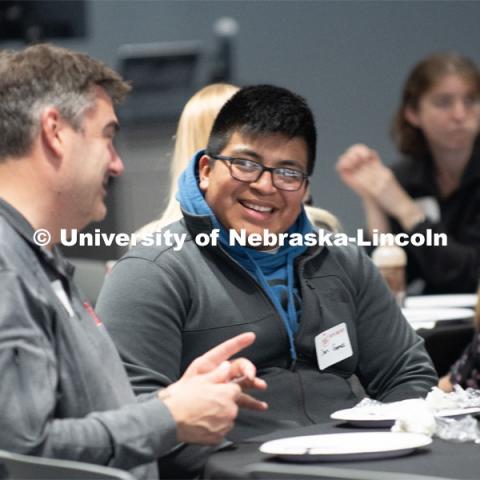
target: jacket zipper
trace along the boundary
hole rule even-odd
[[[271,299],[268,297],[259,283],[251,274],[242,267],[240,263],[235,260],[228,255],[221,245],[216,246],[221,252],[224,257],[239,270],[241,271],[241,273],[254,283],[264,299],[266,299],[274,311],[276,316],[283,328],[284,332],[286,332],[286,328],[282,319],[278,313],[276,308]],[[296,359],[292,358],[290,353],[290,359],[289,370],[295,371],[296,365]],[[289,343],[288,331],[286,334],[287,340]]]
[[[218,244],[217,248],[228,261],[241,271],[242,275],[247,277],[254,282],[261,294],[272,307],[285,332],[286,332],[286,328],[281,317],[280,317],[275,306],[269,297],[268,297],[259,283],[250,273],[243,268],[239,262],[229,256],[222,246]],[[316,288],[306,279],[302,282],[302,275],[304,271],[306,263],[315,257],[320,254],[320,250],[310,257],[301,260],[299,265],[300,269],[300,290],[303,294],[303,287],[302,283],[305,283],[312,291]],[[293,372],[296,370],[297,359],[290,357],[290,364],[288,368]],[[300,323],[300,329],[298,333],[299,335],[304,324]],[[286,335],[288,342],[289,340],[288,333],[287,331]],[[295,347],[295,339],[293,339],[294,345]]]

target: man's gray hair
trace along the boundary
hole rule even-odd
[[[98,86],[103,88],[115,104],[121,102],[131,88],[118,74],[101,62],[84,54],[46,44],[40,44],[18,51],[0,50],[0,162],[9,157],[20,157],[28,153],[39,130],[41,112],[48,106],[56,107],[62,117],[77,131],[82,125],[83,115],[95,102],[94,87]]]

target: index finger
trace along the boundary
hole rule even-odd
[[[250,345],[254,342],[256,337],[253,332],[248,332],[236,336],[230,339],[229,339],[213,348],[201,356],[203,360],[207,360],[216,364],[219,364]]]

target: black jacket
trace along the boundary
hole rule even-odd
[[[406,249],[408,260],[407,273],[409,282],[419,277],[425,281],[425,293],[468,293],[476,291],[479,276],[480,260],[480,141],[476,142],[472,156],[463,174],[459,188],[447,198],[441,198],[434,177],[433,160],[429,157],[421,159],[405,158],[391,168],[399,182],[412,198],[432,197],[437,201],[440,208],[440,221],[434,222],[427,220],[416,226],[411,233],[425,233],[428,228],[435,233],[447,233],[449,245],[436,247],[409,245]],[[396,233],[402,231],[398,223],[392,221]]]

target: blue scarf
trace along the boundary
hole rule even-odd
[[[208,216],[212,223],[213,227],[220,230],[220,243],[229,255],[255,278],[265,292],[279,314],[287,330],[292,358],[296,360],[296,353],[294,343],[294,337],[298,329],[298,322],[301,312],[301,300],[298,290],[295,285],[294,260],[306,250],[306,246],[290,246],[287,242],[274,253],[269,253],[238,245],[230,245],[228,232],[218,221],[205,199],[198,185],[198,162],[205,151],[199,151],[194,156],[186,169],[179,178],[177,198],[182,209],[190,215]],[[314,231],[302,207],[302,212],[287,233],[298,233],[305,234]]]

